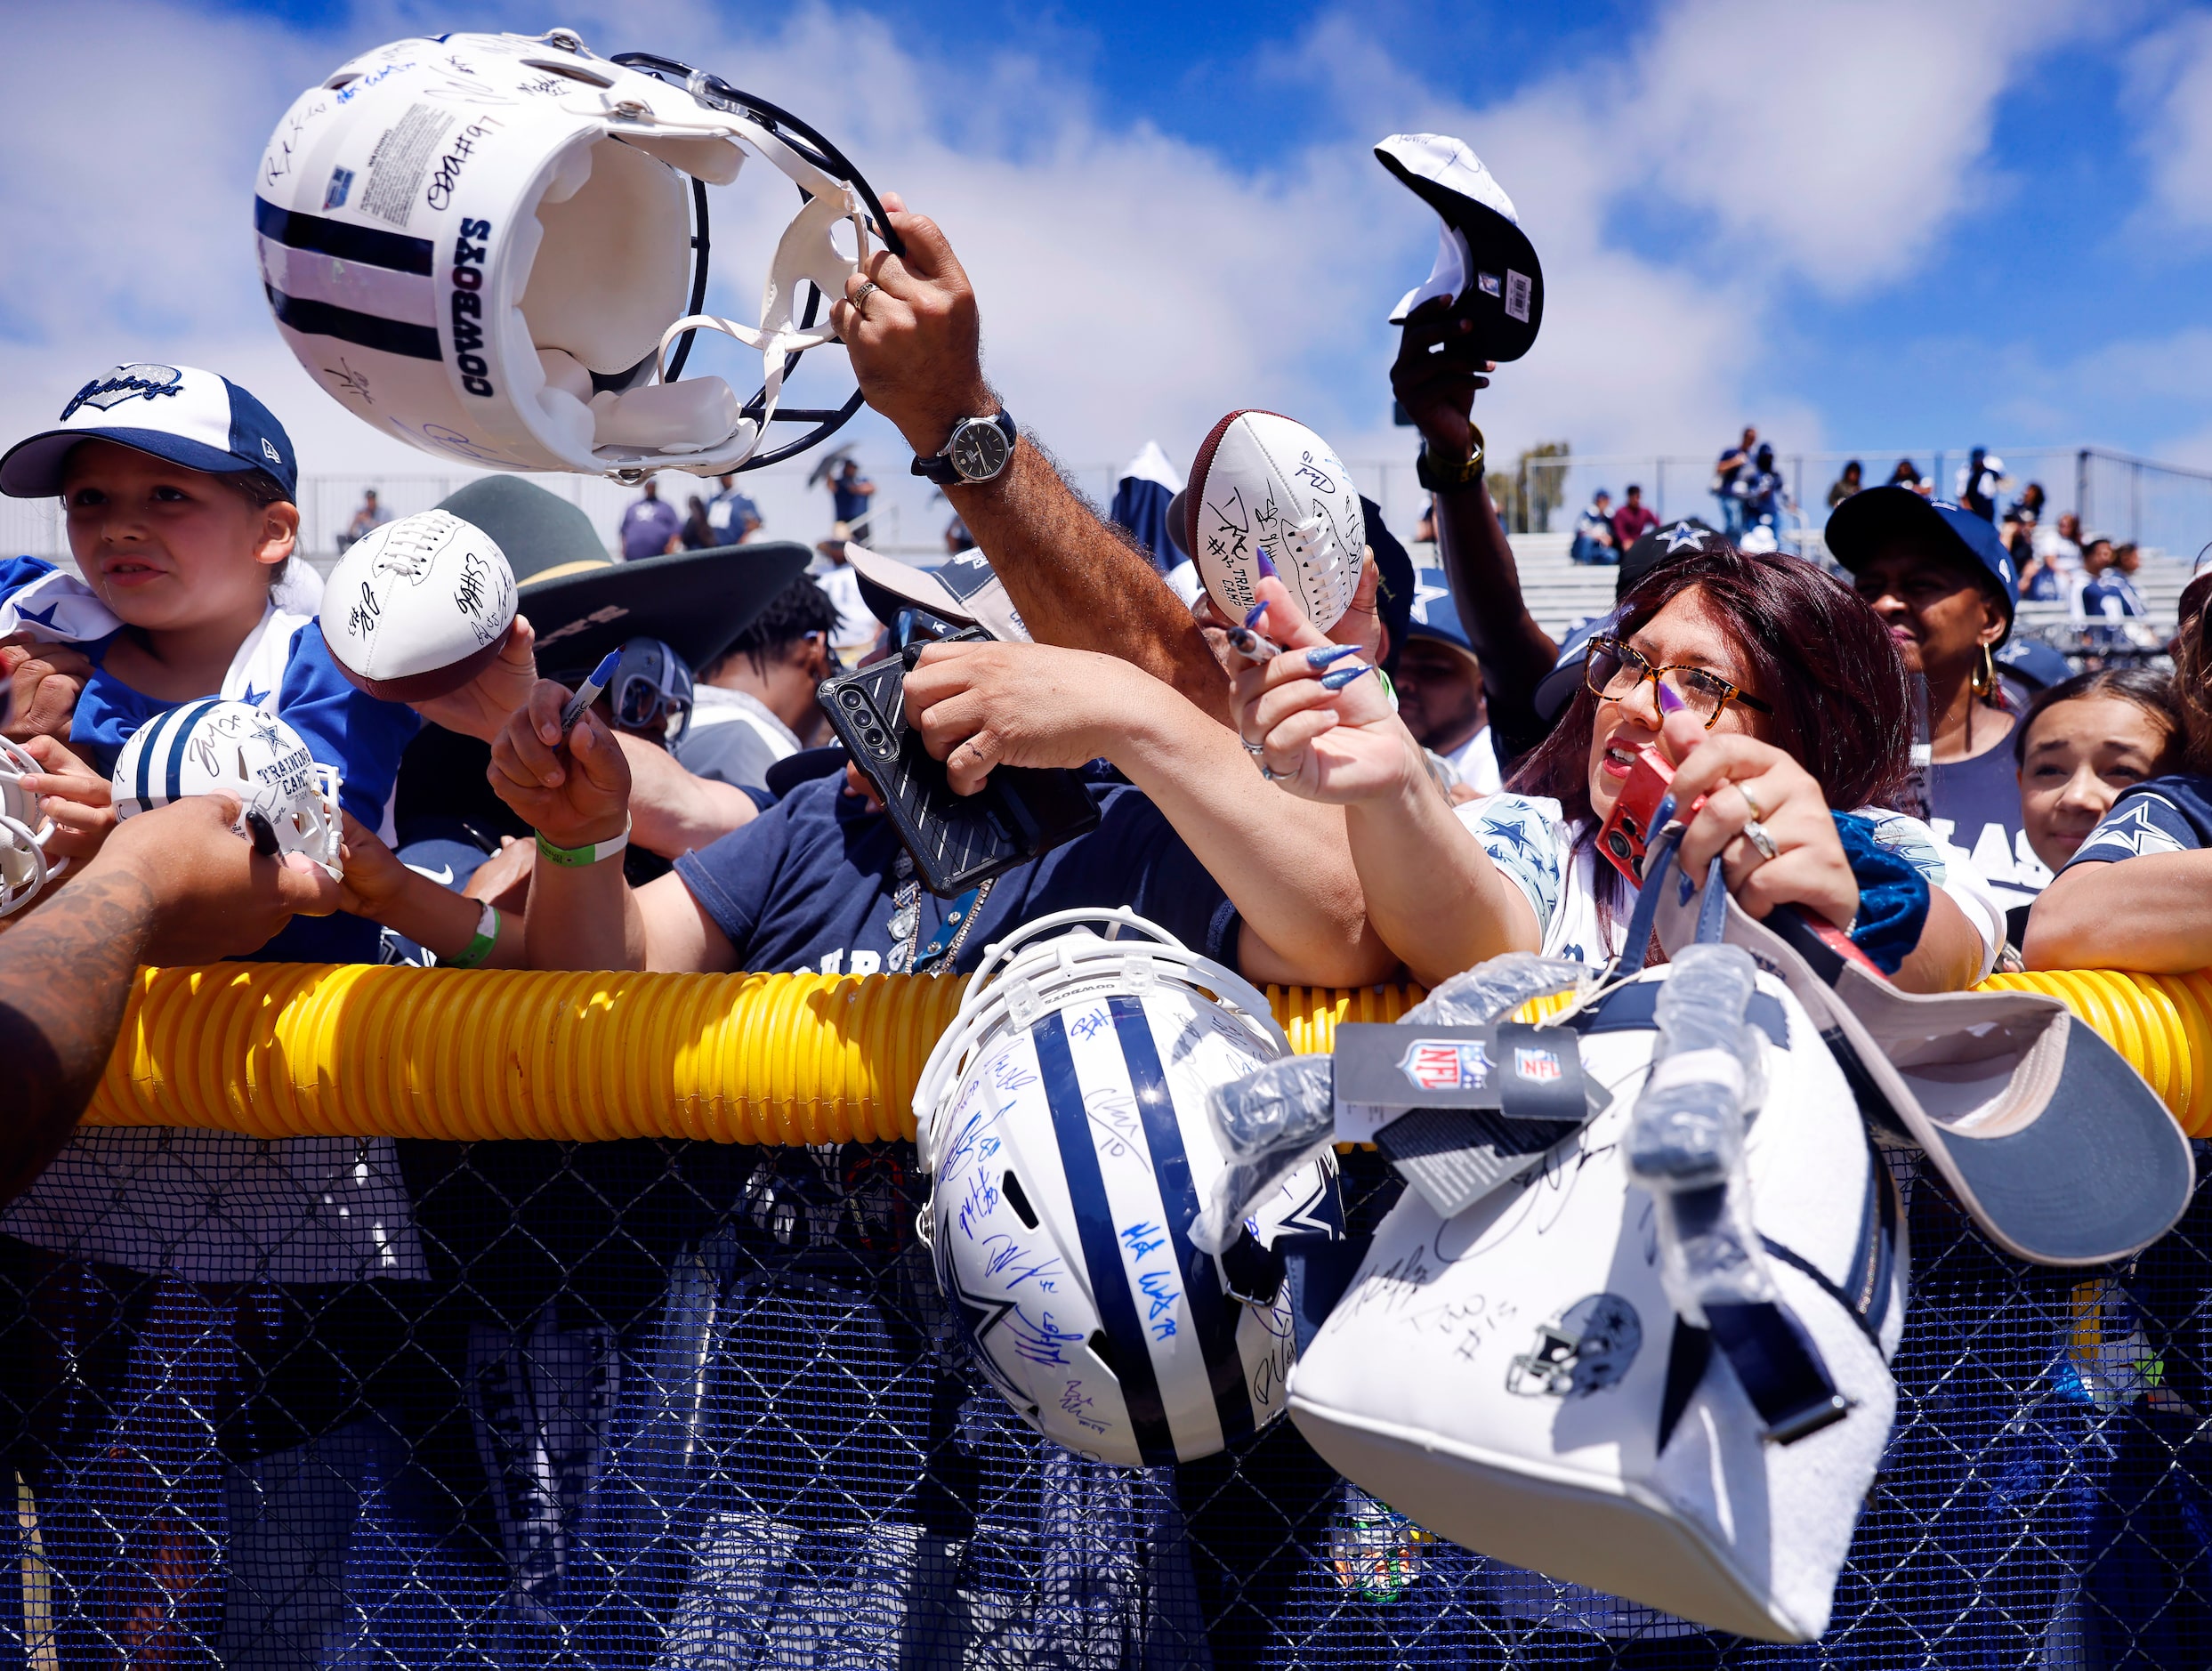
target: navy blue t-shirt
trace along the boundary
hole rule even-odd
[[[759,818],[676,862],[676,873],[737,949],[736,968],[749,972],[880,973],[894,946],[890,928],[900,842],[889,819],[845,790],[839,773],[804,783]],[[1101,781],[1087,785],[1102,815],[1098,828],[997,879],[954,963],[958,973],[973,972],[989,942],[1026,922],[1064,908],[1129,907],[1210,957],[1236,967],[1238,916],[1225,894],[1148,798],[1125,783]],[[920,890],[918,945],[928,946],[953,903]]]
[[[2196,851],[2212,847],[2212,776],[2176,774],[2146,780],[2124,791],[2065,868],[2083,863],[2116,862],[2156,853]]]

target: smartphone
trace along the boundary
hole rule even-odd
[[[1675,770],[1652,745],[1639,747],[1636,759],[1599,834],[1600,852],[1634,883],[1641,884],[1643,864],[1651,841],[1659,834],[1660,811],[1671,791]],[[1804,957],[1823,979],[1833,982],[1836,962],[1845,959],[1879,975],[1881,970],[1841,930],[1799,906],[1775,908],[1766,920],[1767,926]],[[1701,795],[1690,808],[1671,808],[1667,817],[1686,823],[1705,803]]]
[[[941,763],[932,757],[903,712],[903,680],[921,646],[915,642],[896,657],[821,682],[817,698],[853,762],[876,787],[925,886],[941,897],[953,897],[1098,827],[1097,806],[1078,774],[1070,770],[996,767],[982,792],[963,796],[952,789]],[[973,628],[946,634],[944,642],[989,641],[988,634]]]

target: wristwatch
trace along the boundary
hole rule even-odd
[[[911,465],[911,472],[941,486],[985,483],[999,476],[1010,460],[1018,437],[1017,425],[1004,408],[993,417],[967,417],[956,424],[943,452],[931,457],[916,457]]]
[[[1481,479],[1486,455],[1485,441],[1479,429],[1470,425],[1472,439],[1472,454],[1464,463],[1433,458],[1425,442],[1417,459],[1417,478],[1421,486],[1431,493],[1467,488]]]

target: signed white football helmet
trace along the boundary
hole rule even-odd
[[[627,478],[669,467],[705,475],[761,465],[812,445],[859,409],[858,392],[838,411],[778,412],[782,383],[803,351],[835,340],[826,313],[875,238],[898,251],[875,194],[836,148],[801,121],[714,77],[651,53],[599,58],[570,30],[541,36],[464,34],[400,41],[359,56],[295,100],[270,140],[256,182],[255,222],[264,287],[284,338],[312,377],[356,414],[431,452],[494,468],[581,472]],[[780,234],[755,327],[702,313],[709,245],[706,185],[731,183],[749,151],[796,182],[804,203]],[[749,402],[717,376],[677,380],[696,328],[720,329],[762,351],[764,383]],[[813,432],[780,450],[763,448],[767,424],[811,422]],[[852,226],[856,255],[840,253],[832,237],[839,222]]]
[[[224,791],[239,798],[242,811],[232,827],[251,840],[250,819],[264,819],[281,852],[301,852],[336,879],[343,879],[337,771],[313,759],[306,745],[283,720],[242,702],[210,698],[174,707],[140,728],[124,746],[110,784],[118,819],[127,818],[190,795]]]
[[[1288,1053],[1263,995],[1236,974],[1126,910],[1060,912],[1037,920],[990,949],[924,1069],[916,1098],[919,1156],[932,1183],[919,1226],[957,1328],[991,1382],[1030,1427],[1065,1448],[1120,1465],[1156,1465],[1204,1457],[1244,1439],[1283,1413],[1296,1339],[1278,1240],[1288,1235],[1341,1235],[1333,1158],[1308,1164],[1290,1175],[1221,1256],[1198,1251],[1189,1233],[1223,1159],[1204,1105],[1207,1089]]]
[[[56,827],[44,813],[39,798],[22,786],[23,777],[43,773],[44,768],[24,747],[0,736],[0,918],[27,905],[50,880],[65,872],[69,860],[49,859],[44,850]]]

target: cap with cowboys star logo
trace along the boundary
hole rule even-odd
[[[71,448],[86,440],[106,440],[190,469],[221,474],[260,469],[275,481],[289,499],[297,494],[297,464],[287,433],[268,408],[244,389],[212,372],[161,364],[138,363],[116,367],[86,383],[65,405],[56,427],[20,440],[0,460],[0,493],[20,498],[60,495],[65,460]]]
[[[1908,487],[1886,485],[1865,490],[1842,501],[1832,513],[1825,529],[1825,542],[1834,560],[1853,574],[1884,553],[1906,544],[1938,554],[1952,566],[1981,577],[2004,604],[2007,635],[2019,599],[2018,579],[2011,555],[1990,520],[1950,501],[1925,499]]]

